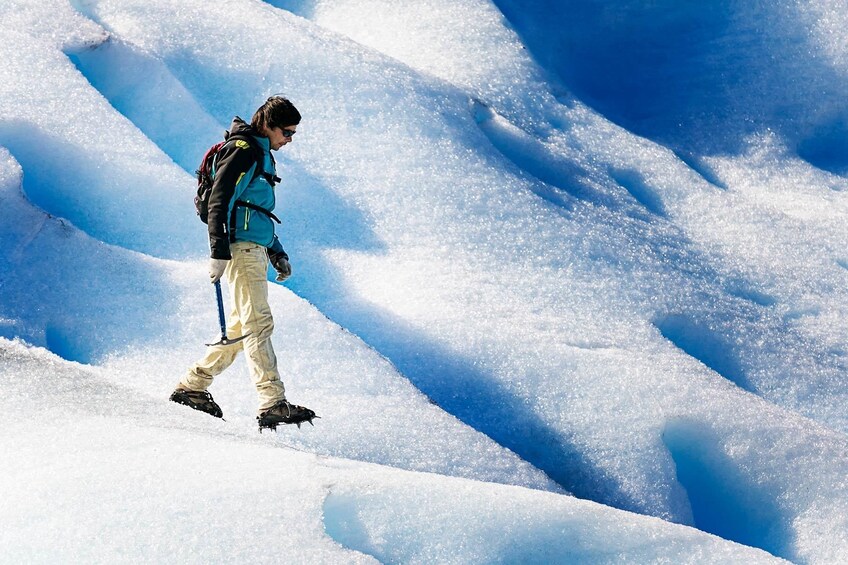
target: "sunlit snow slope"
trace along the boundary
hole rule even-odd
[[[774,556],[801,563],[839,563],[848,558],[848,411],[846,404],[848,241],[844,142],[846,53],[838,3],[635,2],[435,0],[399,3],[386,0],[12,0],[0,8],[0,334],[1,386],[9,463],[1,468],[3,541],[17,558],[99,560],[139,555],[162,534],[154,559],[274,561],[273,554],[294,551],[295,561],[472,562],[753,562]],[[206,235],[191,206],[196,161],[236,114],[246,117],[271,93],[289,95],[304,116],[294,143],[278,153],[280,234],[296,271],[285,287],[272,285],[276,343],[290,398],[320,413],[316,428],[257,438],[253,430],[254,394],[239,364],[211,388],[228,419],[224,424],[167,403],[169,391],[215,330],[214,295],[205,279]],[[74,538],[55,543],[34,528],[47,514],[53,532],[69,526],[57,508],[80,511]],[[106,525],[128,544],[80,541]],[[192,523],[215,512],[210,543],[193,532]],[[110,522],[121,501],[149,520]]]

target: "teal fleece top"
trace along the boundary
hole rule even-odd
[[[266,247],[273,252],[283,251],[282,245],[277,237],[273,220],[263,212],[235,204],[239,201],[244,201],[270,211],[274,210],[276,203],[274,188],[264,174],[256,174],[256,169],[259,165],[258,152],[250,143],[241,139],[230,140],[218,151],[213,166],[213,184],[209,199],[208,227],[211,257],[218,259],[231,259],[230,243],[238,241],[249,241]],[[262,150],[262,173],[266,173],[272,178],[275,174],[275,162],[271,153],[269,138],[260,135],[240,118],[235,117],[228,134],[250,135]]]

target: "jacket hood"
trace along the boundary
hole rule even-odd
[[[251,135],[255,137],[261,137],[252,127],[251,125],[247,123],[240,117],[236,116],[233,120],[230,127],[228,131],[228,136],[235,134],[247,135]]]
[[[252,136],[263,149],[267,151],[270,147],[270,142],[268,138],[261,135],[249,124],[239,117],[237,115],[233,120],[229,129],[225,134],[225,139],[228,139],[232,135],[247,135]]]

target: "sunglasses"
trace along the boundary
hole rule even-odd
[[[296,132],[296,130],[284,129],[281,128],[281,132],[284,137],[291,139]]]

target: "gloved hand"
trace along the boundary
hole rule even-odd
[[[288,256],[285,251],[273,252],[269,250],[268,252],[270,263],[277,273],[276,281],[283,282],[291,276],[292,271]]]
[[[212,283],[214,284],[220,280],[224,272],[229,261],[227,260],[211,258],[209,265],[209,275]]]

